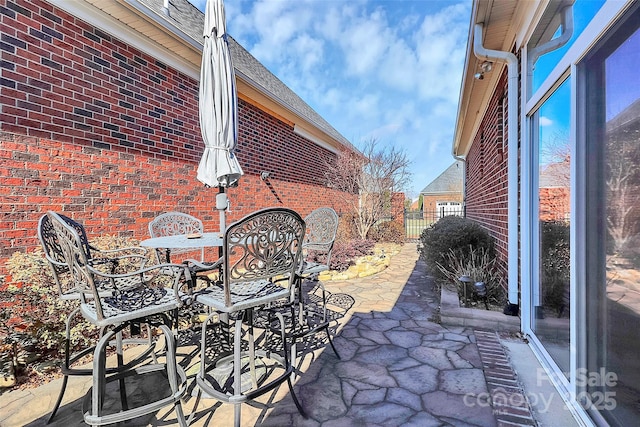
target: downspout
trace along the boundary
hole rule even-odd
[[[461,157],[454,154],[453,155],[454,159],[458,161],[462,162],[463,173],[462,188],[462,192],[463,200],[462,202],[463,216],[466,217],[466,159],[465,157]]]
[[[518,316],[518,264],[519,260],[518,207],[518,84],[518,59],[513,53],[506,51],[491,50],[483,47],[483,23],[477,23],[474,28],[474,53],[476,57],[482,60],[506,62],[508,69],[508,108],[507,112],[508,140],[508,242],[508,305],[505,309],[505,314]]]
[[[552,39],[543,44],[534,46],[527,49],[527,62],[526,66],[527,78],[523,85],[526,89],[527,99],[530,99],[533,89],[535,63],[543,55],[552,51],[560,48],[568,43],[573,35],[574,28],[573,15],[573,5],[565,6],[561,11],[561,32],[559,36]],[[534,189],[530,189],[531,184],[528,179],[521,179],[521,194],[525,197],[521,201],[522,212],[529,207],[528,202],[531,197],[531,192],[535,193]],[[543,304],[540,286],[535,286],[530,293],[531,303],[535,310],[539,310]],[[522,161],[522,173],[523,177],[531,177],[532,169],[533,165],[528,164],[528,160]],[[522,220],[522,229],[525,230],[533,236],[532,220]],[[522,258],[530,257],[533,249],[530,243],[528,247],[522,246]],[[525,141],[522,148],[526,152],[530,152],[530,142]],[[527,268],[523,273],[529,275],[524,281],[531,280],[531,267]],[[531,129],[538,129],[537,119],[531,123]],[[538,311],[534,311],[534,317],[539,318],[540,314]],[[528,218],[532,216],[532,213],[527,213]],[[532,137],[534,141],[538,138]]]
[[[574,28],[573,17],[573,5],[569,5],[562,10],[561,21],[562,32],[559,36],[550,40],[546,43],[534,47],[528,50],[527,57],[527,71],[528,77],[527,82],[533,82],[533,73],[536,62],[540,56],[564,46],[572,37]],[[527,95],[530,95],[531,89],[529,84],[527,84],[528,90]]]

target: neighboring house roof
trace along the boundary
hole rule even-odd
[[[640,122],[640,100],[636,100],[626,108],[606,122],[606,131],[609,133],[623,131],[632,127],[633,126],[638,126],[638,122]]]
[[[184,64],[189,67],[192,75],[200,66],[203,36],[204,14],[198,9],[186,0],[170,0],[168,9],[164,9],[164,0],[87,0],[70,4],[62,0],[51,0],[62,8],[76,7],[83,17],[94,16],[96,8],[109,15],[119,22],[139,33],[181,58]],[[232,59],[238,80],[245,85],[238,85],[238,94],[246,90],[248,96],[270,112],[289,122],[300,135],[334,151],[340,145],[355,150],[353,145],[322,117],[230,36],[229,39]],[[327,136],[335,142],[328,144]]]
[[[463,175],[464,166],[462,161],[456,161],[443,172],[422,190],[420,193],[424,195],[451,193],[458,192],[462,193]]]
[[[569,188],[570,184],[570,161],[568,161],[551,163],[540,167],[539,178],[539,188]]]

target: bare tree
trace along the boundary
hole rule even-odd
[[[636,206],[638,199],[637,192],[640,175],[637,169],[637,162],[640,155],[638,151],[638,141],[633,132],[623,130],[616,133],[610,133],[607,144],[608,154],[606,183],[608,207],[607,218],[607,229],[613,241],[613,249],[616,254],[623,251],[637,231],[638,219],[638,212]]]
[[[544,141],[540,148],[540,154],[541,162],[545,167],[551,165],[564,165],[561,167],[556,167],[554,173],[556,182],[562,182],[568,189],[570,186],[570,167],[571,151],[569,137],[566,132],[556,132],[548,139]]]
[[[327,162],[326,169],[326,177],[327,185],[338,190],[345,195],[344,203],[351,208],[355,219],[355,227],[360,238],[365,239],[371,227],[381,220],[389,217],[391,210],[391,203],[393,194],[402,191],[406,186],[411,176],[408,167],[410,163],[405,152],[397,147],[391,145],[381,146],[376,139],[369,139],[360,147],[360,152],[348,151],[341,152],[334,161]],[[358,197],[348,196],[357,195]]]

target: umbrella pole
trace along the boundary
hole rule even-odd
[[[226,228],[226,210],[228,207],[229,201],[224,187],[219,186],[219,192],[216,196],[216,208],[219,212],[220,220],[219,219],[220,225],[220,234],[224,235]],[[220,258],[222,255],[222,246],[220,249]]]

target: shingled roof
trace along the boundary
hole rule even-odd
[[[242,78],[249,79],[251,84],[259,86],[261,90],[276,102],[315,126],[320,130],[346,146],[353,149],[352,144],[303,100],[263,65],[233,38],[229,35],[229,41],[233,64],[237,74]],[[170,0],[168,12],[164,10],[164,0],[136,0],[156,15],[156,18],[164,19],[170,27],[175,27],[200,45],[204,42],[202,32],[204,24],[204,13],[186,0]]]
[[[457,161],[450,166],[429,184],[419,193],[426,195],[458,192],[462,192],[463,174],[464,166],[462,161]]]

